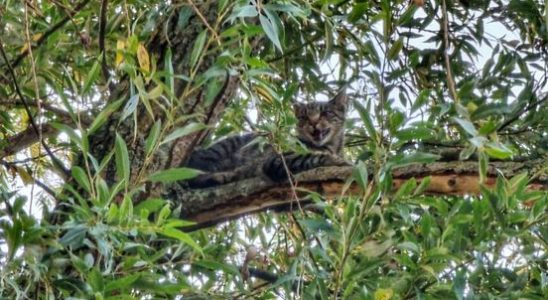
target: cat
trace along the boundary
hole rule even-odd
[[[204,149],[199,149],[192,152],[185,166],[206,172],[186,183],[191,188],[206,188],[238,181],[243,179],[261,176],[265,176],[275,182],[283,182],[288,180],[287,170],[293,174],[323,166],[342,166],[349,165],[342,155],[342,151],[344,143],[344,125],[347,106],[347,96],[344,90],[327,102],[300,103],[296,101],[293,105],[293,110],[298,120],[297,129],[297,138],[309,149],[311,153],[301,154],[290,152],[281,154],[276,153],[272,146],[259,147],[258,143],[252,143],[259,135],[252,133],[225,138]]]

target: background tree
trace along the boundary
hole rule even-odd
[[[7,298],[222,298],[314,298],[327,299],[488,298],[497,297],[542,299],[546,293],[547,199],[548,180],[546,159],[548,116],[548,9],[543,1],[525,0],[501,1],[197,1],[84,0],[78,1],[2,1],[1,5],[0,119],[0,154],[1,296]],[[296,183],[280,185],[252,179],[205,191],[181,190],[179,183],[197,173],[180,167],[195,147],[244,130],[254,130],[279,150],[303,151],[290,133],[296,120],[291,111],[291,100],[325,99],[346,84],[353,106],[347,124],[347,156],[357,163],[354,168],[325,168],[298,175]],[[238,219],[206,229],[229,218]]]

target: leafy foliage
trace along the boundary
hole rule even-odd
[[[478,159],[480,179],[485,183],[489,161],[546,158],[548,146],[548,6],[539,0],[321,1],[282,0],[195,1],[82,1],[5,1],[0,4],[0,39],[8,60],[0,61],[0,200],[0,294],[2,298],[94,298],[98,299],[187,298],[421,299],[510,298],[544,299],[547,292],[547,192],[529,190],[526,185],[548,171],[546,165],[509,179],[501,173],[491,189],[483,185],[478,196],[422,196],[427,181],[409,180],[393,192],[391,169],[439,160]],[[290,213],[265,212],[192,233],[181,230],[192,223],[180,219],[180,203],[163,195],[149,195],[145,192],[196,176],[197,171],[177,166],[157,170],[162,153],[180,140],[210,130],[204,143],[244,130],[257,131],[280,149],[300,150],[290,131],[296,121],[291,111],[291,100],[325,99],[346,84],[353,103],[347,126],[347,155],[357,162],[352,180],[361,187],[360,195],[346,195],[326,204],[317,193],[309,195],[323,211],[320,215],[300,210]],[[239,89],[213,124],[208,123],[230,76],[239,77]],[[71,169],[64,175],[37,139],[32,123],[41,129],[40,139]],[[170,38],[171,31],[183,33],[188,51],[168,47],[182,41]],[[374,174],[367,174],[366,163],[373,166]],[[109,137],[97,138],[114,128]]]

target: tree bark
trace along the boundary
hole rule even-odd
[[[343,195],[359,194],[362,190],[357,183],[348,181],[352,177],[353,167],[324,167],[301,173],[295,176],[295,190],[288,184],[276,184],[265,178],[252,178],[217,187],[198,190],[187,190],[175,188],[171,190],[169,196],[175,204],[181,205],[181,217],[197,223],[184,229],[190,231],[212,226],[221,222],[238,218],[242,216],[272,209],[278,210],[287,210],[300,209],[313,202],[311,197],[306,196],[311,192],[319,194],[324,200],[331,200]],[[392,190],[396,190],[409,179],[413,178],[419,183],[429,176],[429,182],[421,193],[429,195],[476,195],[480,193],[480,181],[478,173],[478,163],[470,161],[456,161],[452,162],[437,162],[429,164],[417,164],[394,169],[392,173],[393,181]],[[497,176],[502,174],[507,179],[522,173],[533,174],[538,167],[545,166],[548,162],[544,158],[525,162],[494,162],[490,163],[484,185],[489,188],[495,185]],[[529,183],[528,188],[532,190],[548,190],[548,174],[540,174]],[[374,174],[372,169],[367,174]]]

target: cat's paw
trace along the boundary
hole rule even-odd
[[[351,166],[352,164],[348,161],[344,159],[344,158],[337,155],[331,154],[323,154],[322,157],[322,166]]]

